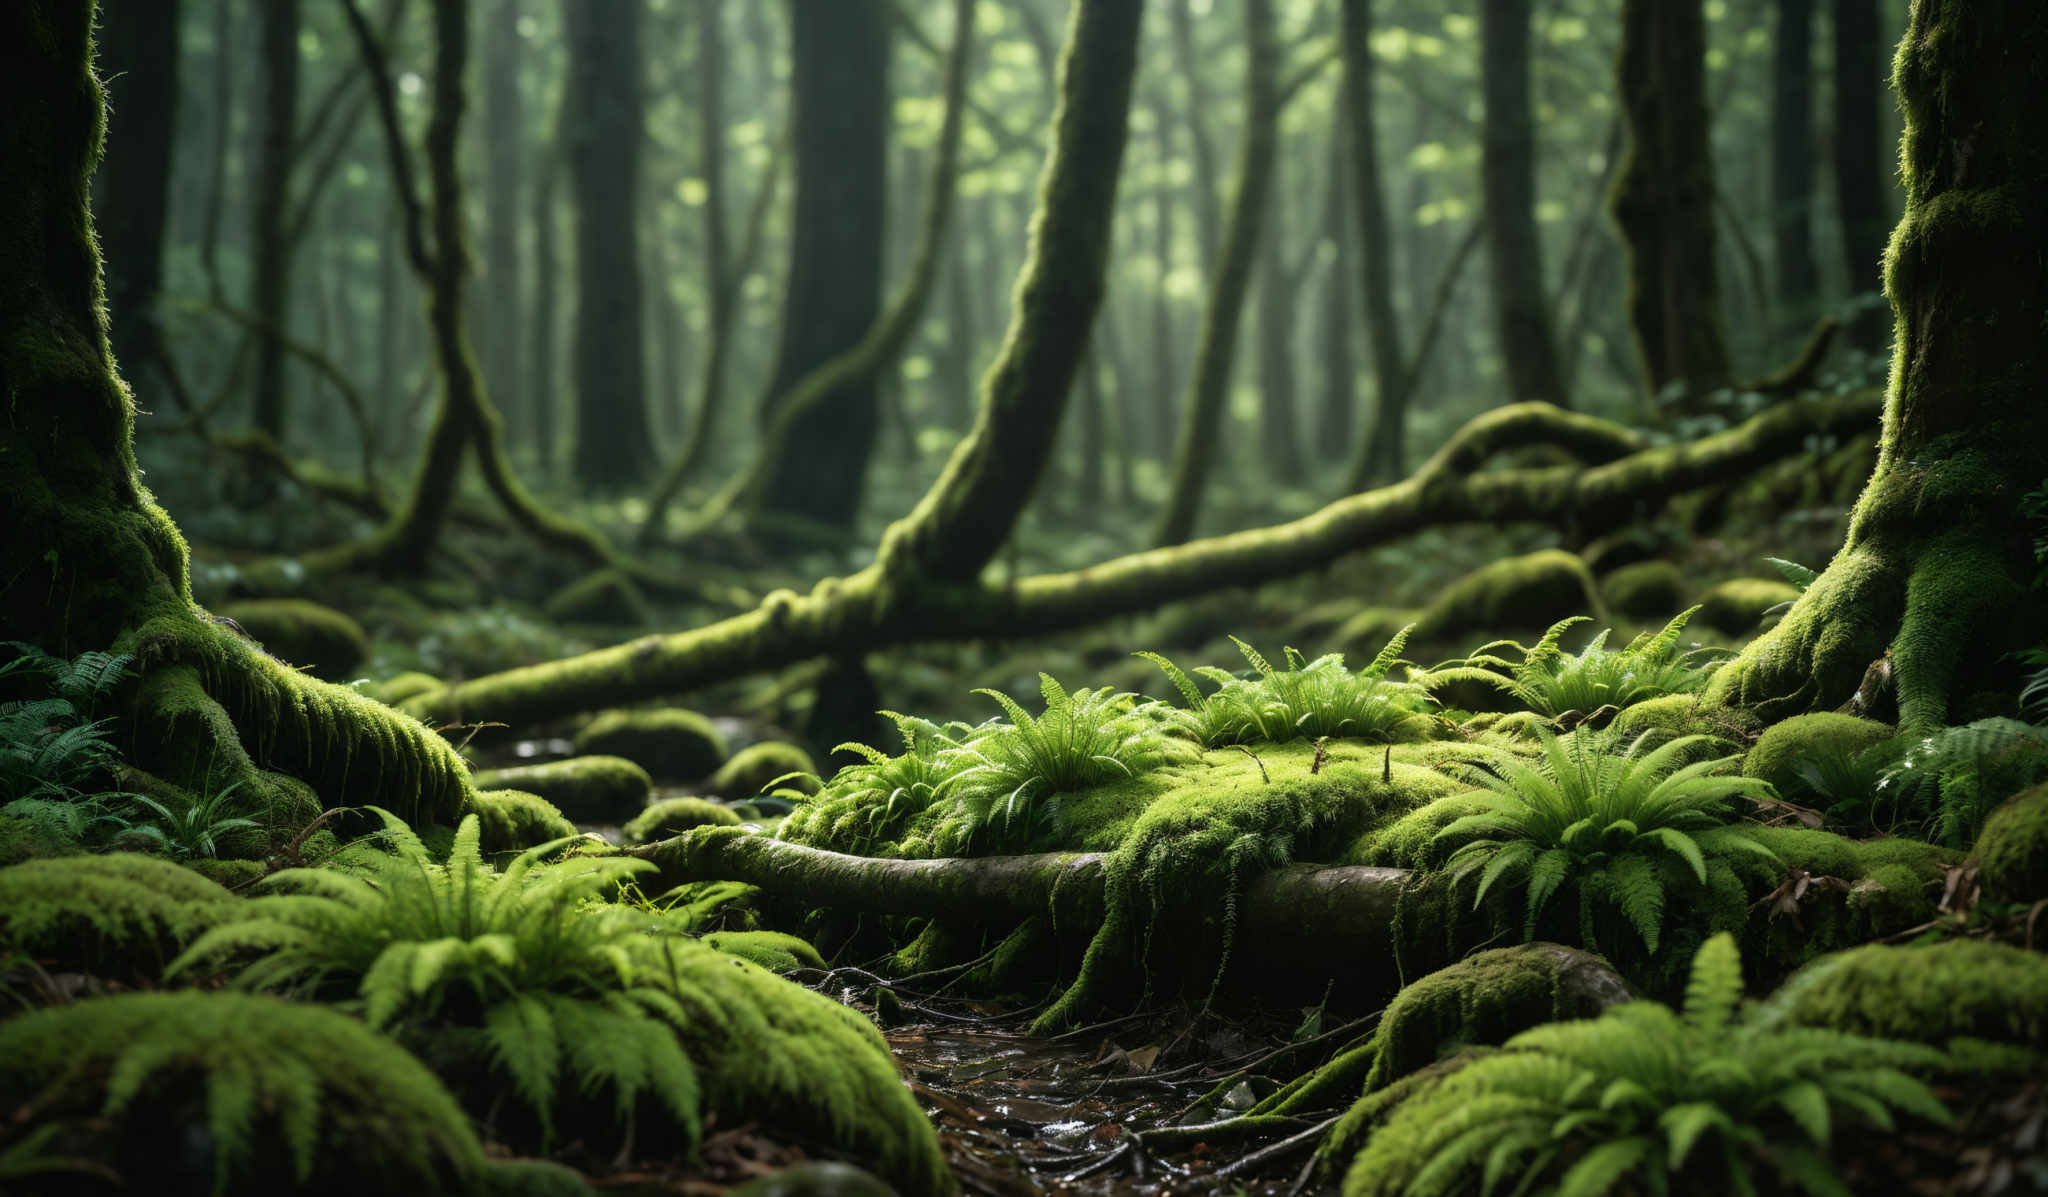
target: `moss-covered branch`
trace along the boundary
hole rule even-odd
[[[1804,448],[1811,436],[1852,435],[1874,422],[1878,404],[1868,395],[1781,405],[1728,432],[1686,444],[1642,448],[1627,429],[1539,404],[1511,405],[1475,418],[1408,480],[1337,501],[1300,520],[1123,557],[1078,571],[1025,578],[1008,587],[890,573],[888,561],[843,579],[825,579],[808,595],[775,591],[756,609],[700,629],[650,637],[563,660],[488,676],[408,700],[405,709],[438,721],[483,718],[513,722],[546,718],[664,695],[829,655],[896,644],[1051,633],[1227,588],[1264,583],[1318,569],[1341,556],[1393,541],[1427,527],[1474,523],[1542,523],[1595,531],[1654,509],[1675,495],[1740,476]],[[1553,444],[1601,464],[1470,472],[1501,448]]]

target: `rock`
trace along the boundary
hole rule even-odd
[[[479,819],[482,850],[487,853],[515,852],[577,834],[576,827],[555,804],[533,793],[515,789],[495,789],[478,792],[473,808]]]
[[[1894,731],[1887,725],[1849,715],[1822,712],[1792,717],[1767,728],[1748,752],[1743,763],[1743,774],[1769,782],[1782,791],[1796,788],[1798,763],[1809,757],[1827,753],[1854,754],[1891,737]]]
[[[472,780],[479,791],[513,789],[548,800],[569,820],[580,823],[619,823],[631,818],[646,807],[653,785],[647,771],[632,761],[615,756],[594,755],[547,763],[480,772]]]
[[[782,742],[770,741],[752,745],[735,754],[720,767],[707,784],[709,791],[721,797],[736,800],[752,798],[777,779],[793,773],[808,773],[811,777],[782,781],[781,786],[815,794],[819,787],[816,777],[817,767],[810,755],[801,747]]]
[[[1710,588],[1696,600],[1701,609],[1695,616],[1696,622],[1735,636],[1747,635],[1761,629],[1767,610],[1780,604],[1797,600],[1802,592],[1785,581],[1759,578],[1738,578],[1722,582]]]
[[[654,776],[669,781],[693,781],[710,775],[726,760],[727,750],[723,739],[709,719],[694,711],[678,708],[660,709],[622,709],[603,712],[590,721],[574,739],[578,753],[621,756],[639,764]]]
[[[2024,905],[2048,898],[2048,783],[2020,792],[1995,810],[1984,823],[1974,854],[1977,859],[1983,898]],[[2048,971],[2048,958],[2041,966]]]
[[[1600,590],[1609,607],[1618,614],[1643,619],[1668,617],[1682,608],[1684,596],[1688,588],[1683,572],[1674,563],[1663,560],[1647,560],[1621,567],[1603,579]]]
[[[743,821],[735,811],[702,798],[680,797],[655,802],[626,823],[621,833],[624,843],[637,844],[666,838],[700,826],[737,825]]]

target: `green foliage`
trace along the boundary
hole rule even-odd
[[[1917,788],[1896,776],[1911,741],[1894,737],[1861,748],[1835,738],[1818,741],[1789,761],[1795,784],[1784,791],[1784,797],[1807,802],[1822,810],[1828,822],[1847,833],[1916,833],[1923,830],[1925,812],[1916,795]]]
[[[678,834],[698,826],[733,826],[741,823],[740,816],[730,808],[702,798],[680,797],[657,801],[622,827],[622,841],[631,844],[639,844]]]
[[[261,824],[252,819],[233,814],[232,796],[239,783],[232,783],[194,801],[181,811],[175,811],[163,802],[143,794],[128,794],[128,799],[153,813],[156,819],[140,822],[122,821],[121,838],[151,845],[171,856],[180,858],[211,859],[220,857],[223,840],[237,832],[261,832]]]
[[[128,674],[133,655],[86,652],[66,662],[23,642],[5,642],[0,648],[16,653],[0,669],[0,757],[0,861],[81,851],[112,818],[107,809],[106,783],[122,760],[111,739],[113,719],[87,717]]]
[[[449,1049],[502,1075],[550,1136],[566,1079],[586,1091],[609,1087],[620,1119],[630,1118],[642,1092],[667,1107],[693,1146],[698,1130],[698,1086],[694,1070],[663,1020],[683,1017],[671,994],[647,982],[632,952],[650,926],[645,914],[589,901],[652,865],[626,859],[581,859],[544,867],[539,863],[560,841],[526,851],[499,873],[482,863],[477,817],[464,818],[444,866],[396,816],[372,807],[384,821],[391,853],[359,852],[350,858],[362,875],[331,869],[287,869],[269,883],[292,892],[251,899],[236,919],[201,936],[173,965],[173,973],[248,951],[256,956],[234,976],[239,987],[345,995],[374,1028],[398,1027],[405,1038]]]
[[[1967,846],[1992,810],[2011,795],[2048,777],[2048,727],[2001,716],[1944,729],[1911,742],[1884,775],[1883,783],[1905,792],[1906,800],[1933,806],[1933,837],[1951,847]]]
[[[1654,1002],[1626,1002],[1595,1019],[1551,1023],[1516,1035],[1501,1052],[1478,1059],[1402,1104],[1353,1162],[1345,1188],[1348,1196],[1513,1190],[1585,1195],[1608,1192],[1625,1183],[1629,1192],[1757,1192],[1762,1186],[1830,1196],[1847,1193],[1824,1158],[1836,1126],[1855,1121],[1891,1131],[1900,1113],[1946,1125],[1952,1118],[1931,1089],[1911,1072],[1940,1068],[1948,1057],[1928,1047],[1815,1028],[1782,1028],[1737,1013],[1743,993],[1740,960],[1733,938],[1724,933],[1707,940],[1695,957],[1682,1012]]]
[[[1039,674],[1045,711],[1036,718],[999,690],[977,689],[1003,707],[1011,722],[992,721],[974,730],[959,746],[970,762],[956,777],[950,809],[935,839],[941,853],[1021,846],[1059,827],[1058,795],[1128,778],[1166,765],[1192,761],[1198,755],[1175,723],[1157,717],[1155,704],[1139,705],[1137,696],[1109,689],[1065,691],[1049,674]]]
[[[1197,668],[1196,674],[1219,683],[1217,691],[1205,697],[1191,677],[1163,655],[1146,651],[1135,654],[1160,666],[1188,703],[1175,718],[1204,748],[1258,742],[1284,742],[1297,738],[1343,737],[1386,740],[1425,710],[1431,701],[1419,686],[1391,681],[1386,675],[1398,659],[1414,624],[1397,631],[1367,667],[1354,673],[1345,667],[1343,654],[1328,654],[1309,662],[1293,647],[1285,648],[1286,669],[1277,669],[1262,655],[1244,641],[1231,637],[1254,671],[1254,677],[1239,677],[1214,667]]]
[[[902,838],[911,820],[950,795],[964,773],[978,765],[974,757],[963,750],[961,742],[974,731],[964,724],[941,725],[891,711],[880,712],[895,724],[903,750],[893,757],[862,743],[842,743],[833,750],[859,756],[862,762],[842,768],[811,797],[798,802],[777,832],[782,838],[864,855]]]
[[[1697,693],[1703,689],[1714,666],[1727,655],[1723,650],[1700,648],[1680,652],[1680,638],[1696,607],[1679,614],[1657,633],[1643,633],[1618,651],[1605,648],[1609,630],[1601,630],[1579,654],[1569,653],[1560,646],[1566,630],[1589,619],[1581,615],[1554,623],[1533,647],[1509,640],[1486,644],[1466,658],[1437,666],[1414,678],[1423,687],[1430,690],[1455,681],[1473,681],[1499,688],[1532,711],[1554,718],[1573,712],[1587,715],[1603,707],[1623,708],[1640,701],[1675,694]],[[1512,661],[1499,653],[1511,648],[1520,658]]]
[[[174,949],[231,915],[235,900],[224,888],[184,867],[159,858],[128,852],[26,861],[0,870],[0,942],[63,967],[101,969],[116,956],[135,964],[147,960],[151,976],[162,968],[165,948]]]
[[[1479,787],[1468,795],[1480,808],[1442,828],[1437,839],[1463,842],[1447,861],[1454,882],[1477,872],[1475,907],[1503,879],[1525,888],[1523,937],[1533,937],[1538,919],[1553,896],[1568,889],[1577,889],[1580,928],[1588,947],[1594,945],[1593,914],[1597,902],[1617,908],[1651,953],[1657,952],[1668,896],[1688,882],[1706,888],[1710,869],[1726,868],[1725,858],[1740,851],[1775,859],[1769,851],[1727,821],[1726,802],[1740,793],[1768,788],[1750,778],[1712,775],[1734,763],[1732,757],[1681,763],[1707,736],[1681,736],[1651,749],[1647,734],[1617,753],[1611,740],[1582,733],[1565,741],[1538,729],[1544,756],[1533,766],[1511,759],[1468,774]]]
[[[473,801],[473,809],[481,828],[480,846],[486,854],[515,853],[543,844],[575,836],[578,830],[554,804],[536,795],[513,789],[479,790]]]
[[[461,1109],[431,1073],[403,1049],[359,1022],[335,1011],[249,995],[188,993],[115,995],[41,1010],[0,1021],[0,1092],[36,1097],[22,1112],[60,1130],[42,1133],[69,1151],[112,1166],[150,1191],[177,1192],[202,1186],[180,1172],[191,1135],[202,1131],[209,1146],[212,1192],[284,1191],[319,1178],[322,1188],[360,1187],[361,1191],[447,1192],[484,1168],[483,1152]],[[181,1100],[176,1082],[202,1078],[203,1101]]]

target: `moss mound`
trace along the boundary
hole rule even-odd
[[[383,682],[370,685],[363,692],[388,705],[396,706],[409,699],[441,689],[445,683],[432,675],[418,671],[404,671]]]
[[[1792,717],[1767,728],[1748,752],[1742,766],[1745,775],[1767,781],[1781,790],[1797,787],[1796,767],[1803,758],[1830,753],[1854,754],[1892,736],[1892,729],[1885,724],[1844,714],[1823,712]]]
[[[1669,736],[1705,734],[1737,747],[1756,730],[1757,720],[1746,711],[1710,703],[1698,695],[1676,694],[1635,703],[1619,712],[1610,727],[1626,741],[1651,730]]]
[[[294,1192],[314,1181],[326,1192],[462,1192],[485,1168],[483,1153],[460,1106],[415,1057],[356,1019],[323,1007],[243,994],[186,992],[119,995],[39,1010],[0,1022],[0,1092],[39,1095],[34,1113],[59,1128],[44,1153],[88,1158],[111,1167],[139,1190],[165,1194]]]
[[[1982,896],[1997,901],[2028,904],[2048,897],[2048,783],[2021,792],[1999,807],[1985,822],[1974,853],[1978,862]]]
[[[236,900],[225,888],[189,869],[161,858],[129,852],[32,860],[0,869],[0,942],[60,968],[91,972],[118,968],[133,975],[158,976],[176,950],[232,913]]]
[[[684,708],[645,710],[614,710],[600,713],[579,732],[574,741],[578,753],[620,756],[637,763],[653,775],[664,780],[687,781],[703,778],[715,772],[728,755],[724,740],[707,717]]]
[[[1647,560],[1620,567],[1601,581],[1601,593],[1609,608],[1616,614],[1643,619],[1668,617],[1686,606],[1684,598],[1689,588],[1683,572],[1676,564],[1662,560]]]
[[[1769,608],[1799,599],[1801,591],[1783,580],[1755,578],[1738,578],[1722,582],[1710,588],[1696,600],[1701,609],[1696,617],[1698,622],[1734,636],[1746,635],[1758,631]]]
[[[622,830],[622,838],[626,843],[637,844],[665,838],[702,826],[732,826],[742,823],[740,816],[729,808],[701,798],[679,797],[655,802],[625,824]]]
[[[232,620],[269,653],[290,664],[307,667],[315,676],[330,681],[345,681],[369,654],[368,638],[359,623],[340,611],[304,599],[260,599],[230,603],[217,610],[218,615]]]
[[[752,745],[736,753],[718,768],[707,784],[709,791],[727,799],[738,800],[752,797],[777,780],[794,773],[817,775],[817,765],[803,748],[783,742],[770,741]],[[779,784],[808,793],[816,793],[818,783],[809,778],[793,778]]]
[[[630,818],[645,808],[653,787],[647,771],[632,761],[615,756],[597,755],[576,757],[561,761],[480,772],[473,779],[478,790],[516,790],[541,797],[554,805],[563,817],[578,823],[618,823]]]
[[[1865,1035],[1915,1040],[1939,1047],[1955,1037],[1970,1037],[2048,1050],[2048,956],[1997,942],[1960,939],[1923,947],[1870,945],[1819,958],[1795,975],[1769,1000],[1772,1016],[1793,1024],[1827,1027]]]
[[[720,951],[747,960],[778,973],[788,972],[800,967],[823,969],[827,964],[815,948],[803,938],[780,932],[755,930],[714,932],[704,936],[704,942]]]
[[[1458,580],[1419,614],[1371,607],[1348,620],[1334,635],[1336,645],[1372,654],[1391,634],[1409,622],[1416,624],[1409,643],[1438,645],[1476,633],[1495,635],[1541,629],[1565,617],[1591,612],[1604,618],[1604,609],[1591,573],[1577,555],[1553,549],[1493,561]]]
[[[479,819],[482,850],[488,853],[516,852],[558,839],[576,835],[578,830],[556,805],[535,794],[515,789],[496,789],[478,792],[473,808]]]

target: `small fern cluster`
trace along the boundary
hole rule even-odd
[[[1695,957],[1682,1013],[1656,1002],[1632,1002],[1612,1008],[1597,1019],[1550,1023],[1515,1036],[1501,1052],[1479,1058],[1399,1107],[1353,1162],[1346,1192],[1379,1195],[1513,1191],[1589,1195],[1613,1191],[1750,1193],[1781,1188],[1826,1197],[1848,1192],[1824,1158],[1836,1128],[1852,1121],[1891,1131],[1898,1112],[1946,1125],[1951,1117],[1933,1091],[1912,1073],[1942,1068],[1948,1057],[1932,1048],[1822,1029],[1780,1027],[1738,1012],[1742,994],[1741,964],[1733,938],[1723,932],[1706,941]]]
[[[2,838],[19,846],[8,855],[52,855],[80,849],[105,817],[105,783],[121,759],[111,739],[112,719],[88,717],[127,674],[133,656],[88,652],[66,661],[21,642],[5,642],[0,647],[16,654],[0,666],[0,767],[0,817],[7,825]]]
[[[1605,647],[1610,630],[1602,629],[1582,651],[1573,654],[1560,647],[1564,632],[1590,618],[1576,615],[1552,625],[1533,647],[1507,640],[1485,644],[1466,658],[1444,663],[1416,676],[1416,681],[1427,690],[1460,680],[1497,687],[1530,710],[1554,719],[1572,712],[1589,714],[1605,707],[1622,708],[1652,698],[1697,692],[1704,688],[1713,668],[1727,655],[1726,650],[1702,648],[1680,651],[1679,644],[1685,626],[1698,606],[1677,614],[1662,630],[1637,636],[1620,650]],[[1520,659],[1510,659],[1499,654],[1511,649]]]
[[[651,866],[639,861],[579,859],[548,867],[539,863],[561,840],[526,851],[499,873],[482,863],[478,819],[468,815],[458,829],[446,864],[435,863],[426,845],[397,817],[376,808],[392,851],[351,854],[360,876],[332,868],[287,870],[269,879],[272,886],[290,891],[246,901],[237,918],[202,935],[172,966],[173,973],[244,954],[254,955],[234,976],[238,987],[340,997],[374,1028],[388,1028],[432,1057],[443,1050],[503,1075],[549,1137],[565,1080],[585,1089],[610,1088],[620,1119],[630,1118],[643,1093],[667,1109],[692,1145],[698,1130],[698,1078],[666,1023],[686,1017],[672,994],[647,982],[636,950],[650,928],[647,915],[589,900]]]
[[[1578,890],[1580,931],[1588,948],[1595,946],[1593,915],[1596,902],[1615,906],[1653,954],[1658,948],[1668,894],[1688,881],[1703,888],[1731,854],[1750,853],[1776,862],[1770,851],[1728,821],[1726,805],[1735,795],[1768,787],[1754,779],[1713,774],[1733,764],[1735,757],[1680,764],[1708,736],[1685,736],[1649,749],[1647,733],[1619,752],[1609,738],[1581,732],[1566,741],[1539,729],[1543,755],[1535,766],[1504,758],[1490,772],[1474,768],[1469,777],[1480,787],[1462,797],[1476,800],[1481,809],[1447,824],[1436,838],[1461,843],[1448,861],[1454,883],[1477,871],[1476,907],[1503,880],[1525,887],[1523,937],[1533,938],[1537,921],[1552,897],[1571,886]]]
[[[1161,667],[1188,705],[1175,713],[1176,720],[1204,747],[1328,737],[1386,739],[1426,710],[1431,700],[1419,686],[1392,681],[1387,674],[1397,662],[1414,624],[1399,630],[1364,669],[1354,672],[1345,667],[1343,654],[1328,654],[1310,661],[1290,646],[1284,650],[1285,669],[1276,669],[1261,653],[1240,639],[1231,638],[1254,671],[1251,677],[1239,677],[1217,667],[1197,667],[1194,674],[1219,684],[1217,691],[1205,696],[1190,674],[1159,653],[1135,653]]]
[[[862,762],[842,768],[812,796],[799,797],[777,833],[783,838],[865,855],[902,838],[911,821],[948,796],[963,773],[974,766],[974,759],[962,750],[961,741],[973,732],[968,725],[957,723],[942,726],[920,718],[882,710],[893,723],[902,742],[902,751],[894,757],[864,743],[840,743],[833,752],[857,755]]]
[[[1871,831],[1927,837],[1954,848],[1968,847],[1988,814],[2009,796],[2048,777],[2048,725],[1995,716],[1921,736],[1900,736],[1855,750],[1836,744],[1815,747],[1792,762],[1792,770],[1806,796],[1823,809],[1829,821],[1850,832]]]

